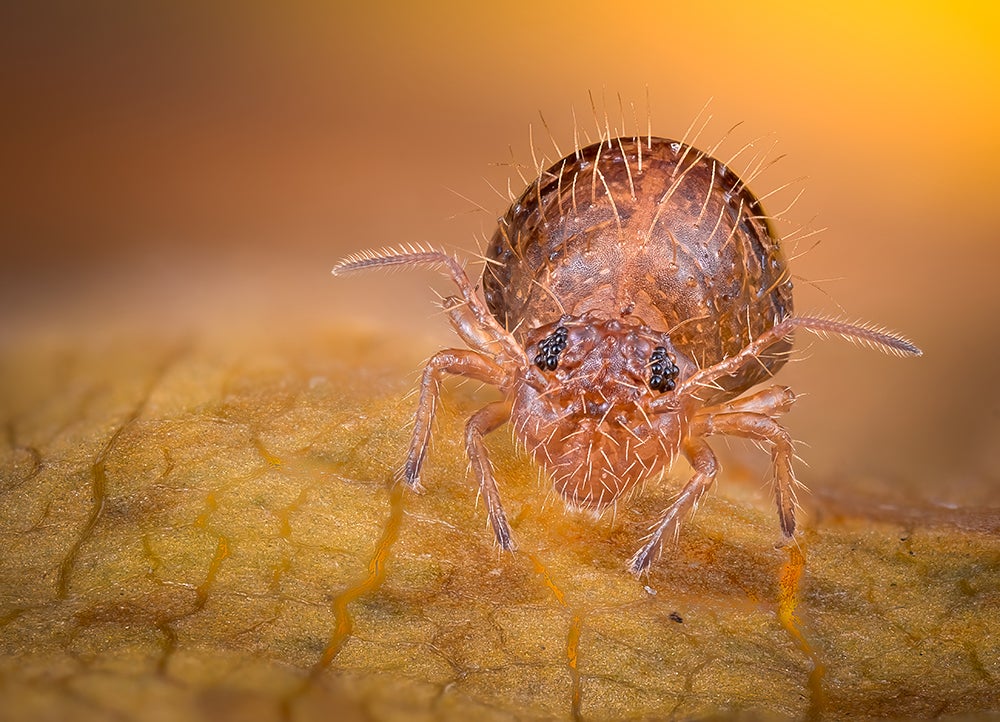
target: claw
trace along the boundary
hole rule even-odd
[[[633,575],[638,576],[648,573],[651,564],[659,549],[661,541],[661,535],[655,532],[649,542],[635,553],[630,560],[628,568]]]
[[[501,514],[498,518],[492,520],[492,524],[495,537],[497,543],[500,548],[505,551],[512,552],[516,551],[516,545],[513,539],[511,530],[505,516]]]

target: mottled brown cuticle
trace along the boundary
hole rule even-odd
[[[792,314],[792,285],[781,246],[756,198],[725,165],[692,147],[668,139],[630,139],[592,144],[549,168],[511,205],[489,243],[488,257],[499,262],[487,264],[482,280],[486,301],[492,313],[521,341],[532,328],[555,321],[563,312],[556,303],[556,296],[567,314],[577,316],[592,310],[627,317],[642,325],[665,330],[682,324],[671,335],[674,345],[706,367],[740,351],[748,342]],[[740,377],[725,380],[726,389],[739,392],[763,380],[783,364],[789,343],[770,348],[765,364],[748,367]]]

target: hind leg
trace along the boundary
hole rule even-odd
[[[795,488],[801,485],[796,479],[792,464],[794,456],[793,444],[789,433],[774,418],[787,411],[794,401],[794,395],[787,387],[774,386],[750,396],[703,410],[696,415],[692,421],[691,434],[700,436],[721,435],[737,436],[770,443],[775,479],[774,496],[782,532],[787,540],[794,535],[796,525],[795,514],[797,503]]]
[[[438,352],[428,362],[425,367],[420,387],[420,395],[410,444],[402,472],[402,478],[413,490],[421,490],[420,475],[429,443],[433,421],[440,392],[440,382],[445,374],[459,375],[476,379],[487,383],[498,384],[505,376],[496,364],[477,352],[466,350],[451,349]]]

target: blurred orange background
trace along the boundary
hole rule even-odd
[[[594,128],[590,97],[615,121],[623,98],[627,129],[633,130],[631,102],[656,135],[680,138],[706,102],[712,119],[698,143],[710,147],[741,121],[718,154],[725,157],[753,138],[785,157],[753,185],[759,196],[803,176],[806,180],[767,199],[771,211],[781,210],[805,187],[784,228],[825,227],[820,245],[794,261],[797,275],[826,284],[799,283],[798,308],[884,323],[912,337],[927,353],[919,360],[888,359],[832,342],[807,343],[809,360],[783,370],[780,380],[807,394],[789,422],[813,468],[802,476],[820,488],[843,474],[872,481],[873,492],[930,503],[1000,505],[1000,397],[993,373],[1000,303],[996,170],[1000,155],[1000,6],[993,2],[684,3],[497,3],[475,8],[465,3],[267,3],[29,2],[0,10],[0,241],[3,253],[0,321],[5,327],[73,318],[91,308],[107,319],[120,312],[150,326],[173,305],[196,317],[218,306],[252,321],[264,308],[332,324],[344,319],[396,328],[408,321],[445,343],[449,333],[431,305],[427,273],[332,279],[328,270],[342,254],[371,246],[423,240],[473,254],[506,204],[490,187],[522,189],[510,158],[531,165],[528,125],[539,148],[551,149],[539,112],[564,151],[572,144],[574,109],[582,127]]]

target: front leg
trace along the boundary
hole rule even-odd
[[[669,536],[675,538],[678,532],[681,518],[685,513],[694,512],[704,494],[713,483],[718,472],[718,464],[715,456],[708,444],[701,439],[689,437],[682,443],[682,451],[695,470],[695,474],[683,488],[677,498],[664,512],[650,535],[646,544],[632,557],[629,567],[634,574],[641,574],[647,570],[660,551],[665,537]]]
[[[513,551],[515,547],[508,522],[502,506],[491,464],[482,437],[496,429],[510,418],[512,404],[509,399],[489,404],[476,413],[467,422],[465,436],[467,452],[472,468],[478,483],[479,493],[485,501],[488,519],[499,547],[507,551]]]
[[[445,373],[473,378],[491,384],[500,385],[506,379],[503,371],[492,361],[477,352],[466,350],[450,349],[437,352],[425,366],[420,387],[420,394],[411,441],[402,472],[402,479],[414,490],[421,491],[420,474],[429,443],[432,425],[436,410],[440,389],[440,381]]]

